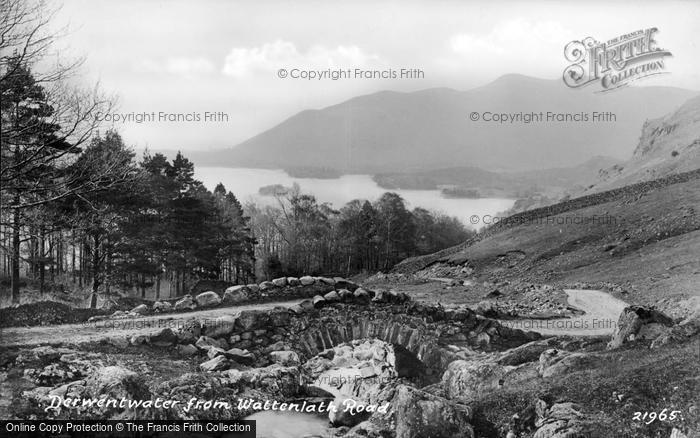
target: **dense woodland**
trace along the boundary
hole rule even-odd
[[[337,210],[326,204],[319,204],[313,196],[302,194],[297,186],[282,196],[277,196],[276,206],[245,205],[245,210],[257,241],[256,252],[259,273],[268,278],[284,275],[298,275],[306,273],[316,273],[348,275],[364,271],[371,272],[386,271],[399,261],[407,257],[431,253],[464,241],[471,234],[458,219],[419,208],[408,210],[405,202],[398,194],[387,192],[373,202],[366,200],[354,200]]]
[[[432,252],[462,241],[470,234],[458,220],[417,208],[410,212],[399,195],[389,192],[373,202],[357,199],[337,210],[296,189],[277,197],[274,205],[241,205],[231,189],[219,184],[212,192],[194,178],[194,165],[181,153],[169,160],[165,155],[146,153],[138,158],[117,131],[101,129],[97,114],[107,112],[114,102],[95,87],[82,87],[75,82],[78,63],[47,64],[55,36],[43,33],[48,21],[44,2],[30,3],[13,0],[1,3],[0,34],[1,159],[0,170],[0,292],[18,304],[22,289],[36,289],[40,295],[57,290],[89,297],[89,306],[98,306],[98,297],[106,298],[125,292],[151,298],[174,297],[187,293],[198,279],[215,279],[230,283],[242,283],[283,275],[318,274],[352,274],[364,271],[386,270],[405,257]]]

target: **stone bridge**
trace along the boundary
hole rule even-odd
[[[335,292],[305,300],[290,308],[279,307],[268,311],[252,310],[237,312],[233,308],[231,314],[208,320],[191,320],[175,334],[166,329],[153,335],[146,342],[156,345],[178,343],[180,351],[206,351],[214,363],[220,361],[225,368],[225,358],[243,363],[248,362],[263,365],[270,363],[269,354],[274,351],[294,351],[302,362],[328,349],[353,340],[378,339],[403,348],[414,355],[424,364],[428,375],[441,373],[451,361],[462,358],[459,353],[461,346],[483,351],[506,350],[540,338],[539,334],[510,328],[476,314],[468,308],[451,310],[410,301],[405,294],[393,292],[371,292],[361,288],[352,293],[339,294]],[[216,360],[218,351],[223,358]]]

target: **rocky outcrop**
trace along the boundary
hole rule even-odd
[[[602,361],[598,355],[591,353],[571,353],[566,351],[553,348],[545,351],[541,354],[539,360],[538,373],[544,378],[548,378],[561,375],[564,375],[590,367]]]
[[[581,407],[571,402],[557,403],[550,406],[543,400],[538,400],[536,407],[537,419],[535,423],[537,429],[532,438],[571,438],[581,436],[587,436],[583,413]]]
[[[459,405],[444,398],[433,395],[419,389],[407,386],[401,385],[397,390],[392,404],[394,408],[396,417],[396,438],[470,438],[475,436],[470,424],[471,414],[469,408],[463,405]]]
[[[454,399],[464,399],[471,400],[486,392],[492,391],[501,387],[504,381],[504,377],[508,371],[506,367],[492,362],[472,361],[458,360],[450,363],[442,378],[443,385],[449,398]]]
[[[622,186],[635,182],[648,180],[697,169],[700,165],[700,100],[700,96],[689,100],[676,111],[658,119],[649,120],[644,123],[639,141],[631,159],[626,162],[600,172],[600,180],[591,190],[598,190]]]
[[[609,349],[618,348],[628,342],[639,340],[653,340],[668,332],[673,325],[673,321],[667,316],[655,309],[641,306],[629,306],[623,310],[619,318],[611,340],[608,344]]]
[[[83,396],[97,398],[104,398],[121,400],[122,398],[134,400],[145,400],[150,399],[151,395],[141,376],[135,372],[119,366],[108,366],[96,369],[85,381],[85,392]],[[101,414],[105,416],[99,418],[138,418],[138,411],[127,408],[116,408],[100,408]]]

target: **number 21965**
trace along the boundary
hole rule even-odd
[[[673,421],[677,419],[682,412],[677,410],[669,411],[668,409],[664,409],[659,412],[635,412],[632,419],[634,421],[641,421],[646,424],[650,424],[657,420],[662,421]]]

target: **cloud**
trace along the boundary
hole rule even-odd
[[[143,59],[136,63],[134,67],[135,71],[141,73],[162,73],[187,77],[193,77],[198,75],[210,73],[216,70],[213,63],[206,58],[198,57],[194,58],[184,57],[172,57],[162,61],[147,59]]]
[[[480,53],[491,54],[502,54],[515,51],[536,51],[544,45],[556,45],[562,47],[572,39],[573,35],[559,23],[550,21],[533,22],[519,18],[498,23],[488,34],[480,35],[469,33],[463,33],[452,36],[449,40],[449,46],[454,53],[471,55]]]
[[[234,77],[243,77],[255,72],[276,70],[280,68],[290,68],[317,69],[352,67],[364,67],[380,61],[379,56],[366,53],[360,48],[356,46],[339,46],[332,48],[320,45],[313,46],[304,52],[300,51],[291,41],[277,40],[270,43],[266,43],[259,47],[245,48],[233,48],[226,57],[222,71],[226,75]]]

